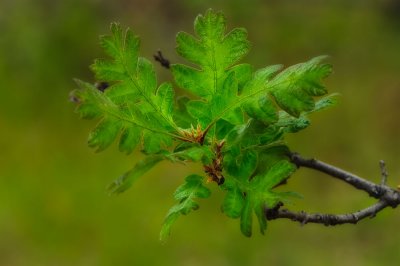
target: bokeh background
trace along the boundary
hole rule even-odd
[[[108,197],[105,192],[106,185],[132,166],[142,156],[138,153],[128,156],[119,153],[115,146],[97,155],[86,146],[87,135],[94,122],[82,121],[73,112],[74,106],[68,100],[69,91],[75,88],[72,78],[94,81],[88,67],[94,58],[103,56],[98,44],[98,35],[108,33],[109,23],[115,20],[134,29],[142,38],[141,55],[150,58],[158,48],[173,62],[180,60],[174,52],[175,34],[180,30],[191,32],[194,17],[211,7],[226,13],[229,28],[240,26],[247,27],[254,48],[244,60],[260,67],[274,63],[294,64],[322,54],[330,54],[335,73],[326,81],[330,91],[342,94],[339,106],[312,116],[313,123],[310,128],[287,139],[292,148],[306,156],[314,156],[377,182],[380,178],[378,161],[385,158],[390,175],[389,184],[394,187],[400,183],[400,2],[396,0],[369,1],[365,0],[308,1],[264,0],[229,1],[209,0],[117,0],[113,1],[91,0],[0,0],[0,265],[301,265],[398,265],[400,258],[399,209],[387,209],[373,219],[363,221],[358,226],[346,225],[328,228],[318,225],[301,226],[292,222],[282,220],[271,222],[265,236],[259,235],[256,226],[254,236],[249,239],[241,235],[238,221],[229,219],[220,214],[221,194],[214,186],[212,200],[202,201],[200,210],[178,220],[167,244],[161,245],[157,238],[164,216],[173,202],[172,193],[188,173],[201,171],[197,166],[185,167],[162,164],[138,181],[131,190],[117,197]],[[301,170],[290,181],[287,189],[301,192],[306,197],[294,203],[291,209],[339,213],[355,211],[375,201],[342,183],[314,172]],[[170,73],[156,65],[161,80],[170,78]]]

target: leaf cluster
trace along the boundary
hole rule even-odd
[[[111,24],[111,35],[101,37],[101,44],[109,58],[96,60],[91,67],[97,81],[108,84],[107,90],[100,90],[93,84],[77,80],[78,88],[72,96],[77,105],[76,109],[82,118],[100,120],[89,136],[88,145],[100,152],[118,139],[120,151],[129,154],[139,146],[146,157],[110,185],[109,190],[111,194],[118,194],[129,188],[135,180],[151,169],[159,162],[165,160],[175,163],[200,162],[205,169],[202,175],[195,174],[188,176],[174,194],[177,203],[167,214],[161,233],[163,241],[169,234],[171,226],[177,218],[199,208],[196,198],[207,198],[211,193],[208,186],[214,181],[225,194],[221,209],[229,218],[240,219],[241,232],[248,237],[252,235],[252,218],[256,215],[262,234],[266,228],[265,208],[271,208],[287,200],[296,193],[276,191],[276,187],[286,181],[297,169],[288,158],[289,149],[284,142],[284,134],[297,132],[309,126],[308,114],[333,105],[336,101],[334,95],[317,98],[326,95],[327,91],[322,82],[332,71],[331,65],[324,63],[324,55],[284,69],[282,65],[274,65],[255,70],[251,65],[238,62],[250,51],[250,43],[247,39],[247,31],[243,28],[235,28],[226,34],[226,21],[222,13],[209,10],[203,15],[199,15],[194,22],[194,35],[181,31],[176,36],[177,45],[176,52],[188,62],[170,65],[175,84],[163,83],[158,85],[153,64],[148,60],[139,56],[140,39],[129,29],[123,31],[120,25],[115,23]],[[174,85],[185,91],[186,95],[175,96]]]

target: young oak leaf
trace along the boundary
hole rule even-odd
[[[281,129],[285,133],[295,133],[306,128],[310,125],[310,121],[308,117],[309,114],[323,110],[331,107],[336,105],[338,101],[338,94],[331,94],[324,97],[315,102],[314,108],[310,111],[302,113],[298,118],[294,117],[283,111],[279,111],[279,121],[275,125]]]
[[[273,188],[281,182],[289,177],[296,170],[296,166],[285,160],[281,160],[276,163],[264,174],[258,174],[249,181],[247,185],[241,185],[245,187],[244,192],[246,196],[240,219],[240,227],[243,234],[249,238],[252,234],[252,217],[253,211],[256,215],[259,223],[261,233],[264,234],[267,224],[265,213],[265,208],[267,207],[272,208],[281,201],[286,201],[285,195],[286,196],[290,194],[277,193],[273,191]]]
[[[264,90],[268,81],[280,70],[282,69],[282,65],[272,65],[259,70],[254,73],[252,77],[244,86],[241,92],[241,97],[248,97],[250,95],[255,94],[242,104],[242,105],[247,114],[251,117],[259,120],[266,124],[270,124],[275,123],[278,119],[277,111],[277,107],[273,103],[270,98],[266,93],[261,94],[257,94],[257,92]]]
[[[277,122],[278,118],[277,112],[278,110],[271,100],[270,95],[275,101],[279,107],[294,117],[298,117],[303,113],[309,113],[323,108],[319,105],[315,106],[315,101],[313,97],[326,94],[326,90],[322,83],[322,79],[326,77],[331,73],[332,69],[331,65],[322,63],[326,56],[320,56],[303,63],[292,66],[278,73],[282,66],[278,65],[269,66],[254,73],[252,77],[246,81],[241,89],[239,95],[227,105],[223,106],[219,113],[213,116],[213,122],[221,118],[225,114],[242,105],[247,114],[251,117],[259,120],[266,124],[272,124]]]
[[[194,162],[200,161],[204,156],[209,156],[209,152],[207,147],[201,146],[188,146],[173,152],[163,151],[157,154],[148,155],[143,159],[136,163],[134,167],[115,180],[109,185],[107,189],[110,194],[119,194],[125,191],[130,188],[135,181],[142,176],[156,165],[162,161],[165,160],[175,163],[178,162],[182,162],[184,163],[189,161]]]
[[[119,145],[120,150],[130,154],[143,139],[144,149],[147,153],[156,153],[164,146],[170,146],[173,138],[179,137],[178,130],[173,118],[174,92],[172,86],[168,83],[164,83],[157,88],[157,80],[152,64],[146,59],[138,57],[140,42],[138,37],[134,35],[132,31],[128,29],[124,32],[118,24],[112,23],[111,28],[112,35],[100,37],[102,46],[111,59],[97,59],[91,67],[98,79],[110,85],[103,93],[97,90],[90,84],[78,81],[81,90],[77,90],[75,94],[78,104],[77,110],[83,117],[92,118],[102,117],[102,120],[89,136],[89,146],[96,148],[100,151],[106,148],[117,138],[119,133],[122,132]]]
[[[231,218],[238,218],[242,215],[242,211],[244,206],[245,201],[245,197],[242,191],[235,181],[231,179],[227,179],[223,185],[224,188],[227,192],[224,199],[221,207],[221,211]]]
[[[176,64],[172,65],[172,70],[176,81],[179,86],[195,94],[208,100],[221,89],[224,81],[229,71],[227,69],[241,59],[250,50],[250,44],[247,40],[247,33],[245,29],[241,28],[236,28],[225,36],[226,24],[225,18],[222,13],[208,10],[205,15],[199,15],[196,19],[194,25],[195,32],[199,39],[184,32],[177,33],[177,53],[189,61],[198,65],[200,69],[193,68],[180,64]],[[249,68],[245,67],[241,66],[241,68]]]
[[[247,33],[245,29],[241,28],[237,28],[225,35],[226,25],[225,17],[221,13],[208,10],[204,16],[200,15],[196,19],[194,25],[195,32],[198,38],[183,32],[178,33],[177,38],[177,53],[194,64],[198,65],[199,69],[180,64],[176,64],[172,65],[172,70],[176,83],[182,88],[189,91],[203,99],[189,102],[188,106],[194,105],[194,109],[189,107],[188,111],[198,122],[203,128],[210,124],[216,116],[220,114],[224,107],[231,104],[235,99],[240,89],[251,74],[251,66],[247,64],[243,64],[234,66],[250,49],[250,44],[247,40]],[[234,108],[221,116],[231,123],[238,124],[243,122],[243,116],[241,112],[238,108]]]
[[[253,214],[255,214],[260,226],[260,232],[264,234],[267,224],[265,213],[266,207],[272,208],[279,202],[287,202],[286,198],[292,195],[291,193],[275,192],[274,188],[289,177],[296,169],[295,165],[291,164],[288,160],[287,155],[288,149],[284,146],[270,146],[272,147],[257,146],[253,149],[240,149],[237,144],[228,151],[224,156],[224,168],[226,172],[226,181],[221,187],[226,193],[221,209],[229,218],[240,218],[240,227],[243,234],[249,237],[252,233],[252,228]]]
[[[212,192],[208,188],[203,185],[204,177],[197,175],[193,174],[186,177],[185,179],[185,183],[179,187],[177,189],[174,194],[174,197],[179,203],[172,207],[169,211],[164,221],[160,234],[160,241],[165,242],[167,238],[170,234],[171,227],[176,220],[179,216],[188,214],[192,211],[197,210],[199,207],[198,203],[194,201],[197,198],[208,198]]]
[[[80,89],[73,91],[73,96],[76,100],[77,104],[76,112],[83,118],[90,119],[101,118],[100,122],[96,126],[89,135],[88,144],[91,148],[96,148],[97,153],[107,148],[117,137],[119,132],[126,123],[129,119],[124,113],[120,111],[120,108],[93,85],[76,79],[76,81]],[[137,122],[130,121],[129,126],[130,128],[137,129],[141,127]]]
[[[318,56],[304,63],[301,63],[290,67],[281,72],[269,83],[270,91],[277,103],[281,108],[292,116],[299,117],[302,112],[312,111],[314,109],[315,105],[313,97],[325,95],[328,92],[322,84],[322,79],[327,77],[332,71],[332,66],[321,62],[327,57],[325,56]]]
[[[171,137],[172,135],[153,123],[151,114],[143,114],[138,107],[132,105],[129,111],[126,107],[129,103],[120,106],[91,84],[76,79],[76,81],[80,89],[73,91],[73,96],[77,104],[76,112],[80,114],[82,118],[90,119],[101,118],[100,122],[97,125],[89,134],[88,145],[93,148],[98,152],[102,151],[112,144],[121,131],[119,143],[119,148],[121,152],[131,153],[136,146],[142,141],[142,136],[150,135],[148,136],[154,139],[152,143],[158,143],[158,145],[154,145],[152,151],[157,153],[161,148],[161,142],[167,145],[171,143]],[[153,138],[157,135],[157,139]]]
[[[102,81],[106,81],[112,85],[106,92],[111,91],[109,96],[122,95],[128,95],[132,94],[134,100],[140,103],[140,108],[143,113],[154,113],[158,121],[167,128],[171,126],[173,130],[176,127],[172,119],[172,108],[174,100],[174,93],[171,85],[166,83],[157,88],[157,81],[153,65],[146,59],[138,56],[140,41],[129,28],[124,32],[118,24],[114,23],[111,26],[112,36],[101,36],[101,42],[103,47],[107,53],[112,59],[97,59],[91,67],[94,72],[97,79]]]

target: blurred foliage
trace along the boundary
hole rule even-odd
[[[386,210],[375,218],[355,226],[349,225],[331,228],[309,225],[302,228],[290,221],[277,221],[270,223],[267,235],[245,239],[237,229],[237,223],[219,215],[219,206],[204,202],[200,211],[178,221],[174,235],[165,246],[158,242],[159,229],[168,208],[173,202],[171,194],[187,173],[202,169],[189,169],[163,164],[136,183],[132,190],[117,197],[107,197],[104,186],[139,158],[138,153],[129,157],[119,154],[116,147],[97,156],[85,144],[86,133],[92,125],[77,118],[68,99],[68,92],[74,88],[73,77],[89,80],[92,76],[87,66],[100,54],[98,35],[107,33],[111,20],[133,28],[143,41],[142,56],[150,58],[159,47],[171,61],[179,60],[174,51],[176,31],[183,30],[191,32],[193,17],[210,7],[223,10],[228,19],[229,27],[240,26],[247,28],[254,48],[246,59],[257,66],[278,63],[293,64],[320,54],[330,54],[335,73],[328,81],[328,90],[342,94],[341,103],[335,108],[312,117],[313,126],[288,141],[293,148],[306,156],[315,156],[375,181],[379,181],[378,159],[385,159],[389,170],[389,184],[399,185],[400,115],[400,8],[397,0],[316,1],[260,0],[234,1],[202,0],[120,0],[112,1],[90,0],[1,0],[0,8],[0,265],[313,265],[396,265],[400,259],[400,238],[397,233],[400,214],[398,210]],[[288,188],[301,192],[306,197],[290,208],[299,210],[343,212],[354,211],[374,201],[345,185],[315,173],[301,170],[289,183]],[[158,66],[160,76],[169,77],[169,73]],[[146,205],[136,204],[146,194]]]

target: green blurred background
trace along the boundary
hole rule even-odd
[[[226,13],[229,28],[242,25],[248,29],[253,48],[245,60],[259,67],[277,63],[288,65],[304,61],[316,55],[329,54],[336,72],[326,81],[331,92],[339,92],[342,96],[339,106],[312,117],[313,125],[308,129],[287,139],[292,148],[306,156],[313,156],[349,170],[376,182],[380,180],[378,161],[385,158],[389,172],[389,185],[400,185],[400,2],[395,0],[369,1],[321,1],[249,0],[245,1],[191,0],[138,0],[134,1],[70,0],[1,0],[0,8],[0,265],[398,265],[400,258],[399,209],[387,209],[371,220],[366,220],[357,225],[347,225],[329,228],[318,225],[300,226],[296,223],[282,220],[271,222],[265,236],[260,236],[256,227],[254,236],[249,239],[241,235],[238,221],[226,218],[220,212],[221,193],[211,184],[214,193],[211,200],[202,202],[200,210],[178,221],[167,244],[160,245],[158,235],[164,216],[173,202],[172,193],[186,174],[201,169],[162,164],[138,181],[131,190],[117,197],[108,197],[105,192],[106,185],[130,167],[140,158],[140,154],[126,156],[118,152],[115,146],[97,155],[86,146],[87,135],[94,122],[80,120],[73,112],[74,106],[68,102],[69,91],[75,88],[72,78],[94,81],[88,67],[94,58],[103,56],[98,44],[98,35],[107,33],[110,22],[117,21],[134,29],[142,38],[141,55],[149,58],[159,48],[173,61],[179,60],[174,51],[176,31],[183,30],[192,32],[193,17],[211,7]],[[287,188],[302,193],[306,198],[295,202],[291,209],[340,213],[357,210],[375,202],[364,194],[328,177],[302,169],[292,179]],[[156,65],[161,80],[170,78],[170,73]]]

